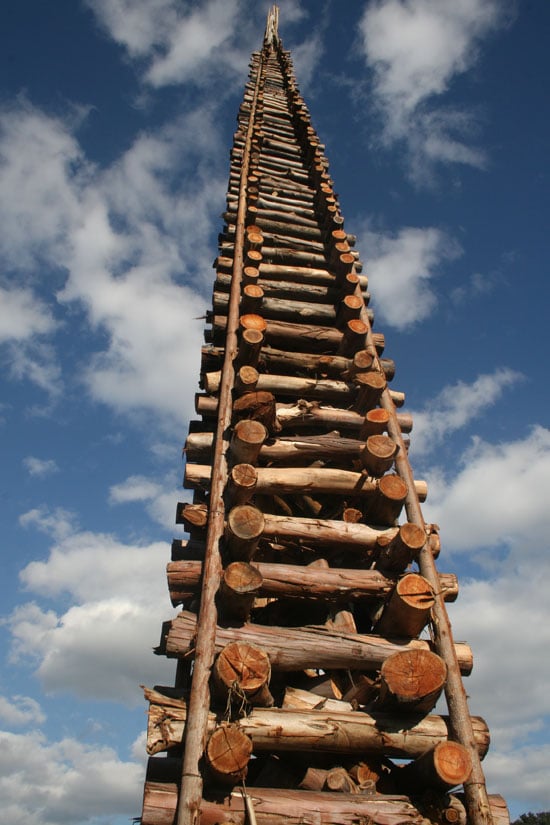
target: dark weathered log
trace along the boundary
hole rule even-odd
[[[329,568],[325,560],[323,566],[301,566],[276,563],[253,562],[251,567],[261,575],[258,595],[271,598],[289,598],[322,599],[331,603],[365,598],[382,599],[390,595],[395,585],[395,579],[386,577],[379,570],[353,570],[345,568]],[[201,577],[201,561],[179,561],[169,562],[167,569],[168,585],[172,602],[175,606],[196,593]],[[237,595],[243,586],[247,593],[255,580],[249,569],[250,565],[237,561],[226,568],[222,586],[228,585]],[[454,601],[459,590],[455,574],[439,574],[440,586],[446,595],[446,600]],[[228,572],[234,568],[237,582],[232,578],[227,582]]]
[[[255,753],[301,751],[347,755],[359,755],[366,753],[392,756],[398,758],[416,758],[440,743],[448,741],[449,735],[448,718],[436,715],[421,717],[417,714],[400,716],[398,727],[392,714],[350,711],[340,712],[321,709],[309,711],[256,707],[234,725],[250,739]],[[149,714],[148,737],[148,753],[152,754],[181,745],[187,721],[187,707],[182,699],[178,706],[175,699],[165,706],[159,693],[153,691],[148,694],[151,702]],[[480,717],[471,717],[475,732],[475,744],[482,758],[487,753],[489,742],[489,733],[485,723]],[[215,715],[210,713],[208,719],[208,731],[219,729]]]
[[[411,572],[402,577],[398,582],[378,621],[373,630],[380,635],[390,634],[407,637],[415,637],[419,635],[429,621],[431,610],[434,604],[434,594],[430,583],[421,575]]]
[[[395,772],[395,780],[399,789],[407,789],[412,792],[420,787],[442,790],[448,790],[467,781],[472,769],[472,764],[470,754],[463,746],[456,742],[441,742],[412,762]]]
[[[228,695],[237,705],[242,704],[243,700],[253,705],[268,707],[273,706],[273,698],[269,690],[269,683],[271,676],[271,668],[269,658],[261,649],[243,642],[234,642],[227,645],[216,658],[213,671],[213,679],[219,693],[226,702]]]
[[[348,794],[336,795],[330,792],[268,788],[247,787],[247,794],[254,808],[257,825],[304,825],[313,821],[318,825],[361,825],[366,822],[376,825],[425,825],[426,820],[424,815],[407,796]],[[148,776],[145,787],[141,824],[146,825],[175,825],[175,820],[178,791],[175,777],[171,782],[170,763],[176,763],[172,776],[179,770],[179,760],[152,757],[149,761]],[[218,825],[225,822],[234,825],[251,825],[244,795],[240,789],[236,789],[223,799],[202,799],[201,804],[201,825]],[[466,815],[457,797],[447,797],[433,813],[433,820],[450,825],[466,825]],[[509,825],[510,821],[505,803],[500,796],[490,795],[489,800],[495,825]],[[459,820],[445,818],[445,811],[455,811],[451,804],[458,804]]]
[[[443,660],[432,651],[422,650],[400,651],[387,658],[381,667],[379,694],[375,705],[389,711],[397,709],[401,712],[420,713],[428,713],[435,705],[444,687],[447,675],[447,668]]]
[[[269,657],[273,668],[284,671],[305,670],[309,668],[324,669],[339,669],[374,670],[379,669],[386,658],[399,650],[430,650],[432,645],[425,640],[393,640],[365,634],[343,634],[317,625],[295,628],[287,628],[250,624],[245,624],[238,628],[217,626],[215,645],[218,652],[230,642],[243,640],[264,650]],[[191,648],[196,630],[196,615],[184,610],[175,619],[167,623],[161,645],[156,652],[175,657],[185,657]],[[454,650],[459,659],[463,674],[468,674],[472,668],[472,651],[466,643],[454,643]]]
[[[209,769],[216,780],[224,784],[234,785],[246,777],[248,765],[252,752],[252,744],[248,736],[236,725],[225,723],[214,730],[209,739],[205,751],[206,759]]]
[[[276,403],[273,394],[263,391],[255,391],[257,392],[246,393],[234,401],[232,412],[234,424],[241,419],[247,419],[259,421],[264,424],[268,432],[275,432],[278,428],[276,413]],[[217,399],[212,399],[213,403],[202,405],[203,410],[215,413],[217,412]],[[198,409],[201,409],[201,405],[198,403]]]

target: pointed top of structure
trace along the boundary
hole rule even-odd
[[[264,41],[268,45],[276,45],[279,41],[278,29],[279,9],[277,5],[273,5],[270,9],[268,13]]]

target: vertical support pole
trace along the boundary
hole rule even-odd
[[[215,599],[222,577],[222,564],[219,544],[224,530],[225,511],[223,497],[228,475],[226,454],[229,444],[228,432],[231,423],[232,407],[231,395],[234,383],[234,359],[237,353],[237,340],[246,212],[247,184],[252,136],[265,56],[262,50],[258,59],[257,73],[241,169],[231,288],[229,302],[225,353],[219,393],[219,411],[212,464],[209,516],[203,571],[203,579],[191,689],[188,710],[176,825],[198,825],[203,783],[199,763],[205,748],[210,700],[209,681],[215,653],[215,637],[217,618]]]

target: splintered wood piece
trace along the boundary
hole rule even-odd
[[[371,476],[378,477],[384,475],[392,466],[398,450],[396,443],[389,436],[383,435],[372,435],[367,438],[366,444],[361,454],[361,461]]]
[[[417,558],[418,554],[426,542],[426,532],[418,525],[411,522],[407,522],[399,527],[398,531],[394,536],[382,535],[378,538],[379,555],[376,564],[377,568],[390,572],[401,572],[407,568],[411,561]]]
[[[234,506],[228,514],[226,532],[226,539],[231,556],[235,559],[248,561],[254,554],[264,527],[264,515],[258,508],[247,504]],[[237,465],[241,467],[251,465]]]
[[[428,621],[435,600],[433,590],[429,582],[421,575],[414,573],[408,573],[399,580],[379,620],[373,631],[382,635],[390,634],[410,638],[418,636]]]
[[[225,784],[235,784],[246,777],[249,762],[252,752],[252,743],[248,736],[238,727],[232,724],[222,724],[213,732],[208,741],[206,749],[206,759],[211,772],[217,780]]]
[[[245,562],[236,561],[228,565],[224,570],[219,593],[222,611],[224,615],[242,620],[248,619],[256,596],[260,589],[262,582],[262,576],[258,569]]]
[[[273,706],[273,698],[268,688],[271,675],[271,668],[269,658],[260,648],[250,645],[245,642],[235,642],[227,645],[217,657],[214,667],[214,680],[223,696],[227,696],[230,691],[236,691],[237,699],[244,697],[251,704],[266,707]]]
[[[430,650],[416,651],[400,651],[387,658],[381,668],[380,690],[377,705],[386,708],[399,708],[404,712],[429,712],[435,705],[444,687],[447,676],[446,662]]]
[[[237,464],[243,463],[255,465],[257,461],[260,449],[268,434],[266,427],[260,421],[243,419],[235,425],[230,445],[230,451],[232,460]]]
[[[404,767],[395,773],[398,786],[403,788],[426,787],[444,790],[448,790],[467,781],[472,769],[472,761],[469,753],[464,746],[454,741],[440,742],[432,749]]]

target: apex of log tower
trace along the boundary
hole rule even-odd
[[[277,5],[273,5],[268,11],[266,27],[264,38],[264,43],[267,45],[271,45],[276,46],[279,41],[278,29],[279,9]]]

